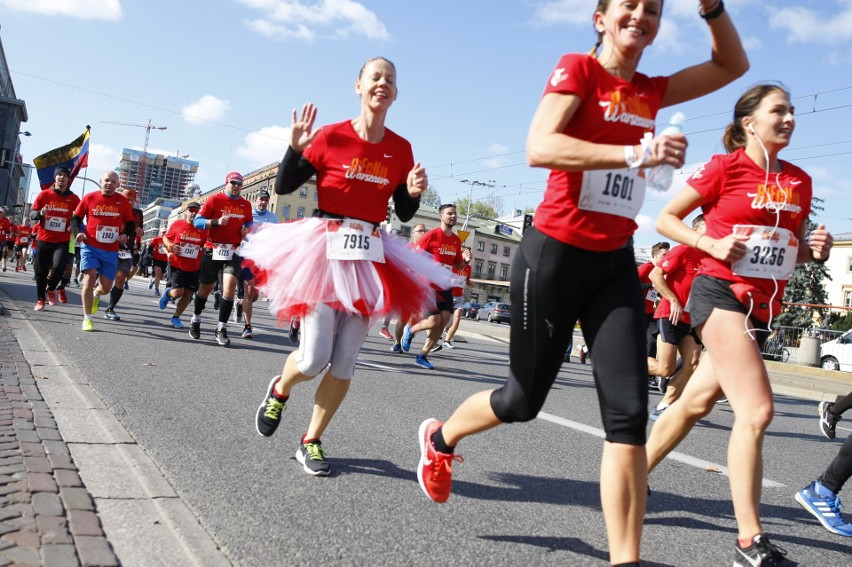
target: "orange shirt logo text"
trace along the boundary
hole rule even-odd
[[[615,91],[610,94],[610,100],[599,101],[599,104],[604,111],[604,120],[608,122],[618,122],[632,126],[636,126],[651,131],[654,127],[654,120],[651,112],[648,106],[640,97],[633,95],[625,94],[619,91]]]
[[[388,173],[388,167],[380,161],[367,158],[353,158],[347,169],[345,176],[348,179],[354,179],[374,183],[378,185],[385,186],[389,184]]]
[[[798,194],[791,188],[782,188],[773,184],[768,186],[762,184],[758,184],[756,193],[748,193],[748,197],[753,197],[753,201],[751,207],[754,209],[764,209],[785,211],[795,213],[801,213],[802,209]]]

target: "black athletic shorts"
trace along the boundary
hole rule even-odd
[[[221,270],[225,274],[229,274],[238,277],[242,266],[243,258],[235,253],[230,260],[214,260],[212,257],[213,252],[212,248],[205,248],[200,270],[200,284],[205,285],[214,284],[218,279],[218,275]]]
[[[747,315],[749,309],[737,299],[730,287],[732,282],[705,275],[698,275],[693,282],[689,302],[690,315],[693,329],[699,326],[707,321],[714,308],[741,313]],[[769,334],[767,330],[768,324],[751,317],[750,321],[754,336],[761,351],[762,351]]]
[[[435,314],[445,311],[448,312],[452,312],[454,309],[454,303],[451,289],[447,290],[442,290],[437,292],[436,296],[437,310]]]
[[[193,291],[197,291],[199,283],[200,270],[189,272],[181,270],[171,265],[169,272],[168,286],[172,288],[184,288]]]
[[[659,336],[664,343],[674,345],[678,345],[687,335],[694,334],[689,323],[686,323],[682,321],[674,325],[668,317],[656,319]]]
[[[168,267],[168,261],[164,260],[158,260],[154,259],[152,263],[154,268],[159,267],[164,273]]]

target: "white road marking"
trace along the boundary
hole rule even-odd
[[[688,465],[704,470],[711,470],[716,471],[720,474],[728,476],[728,468],[720,464],[693,457],[674,451],[669,454],[667,458]],[[544,412],[539,412],[538,418],[560,425],[601,438],[605,438],[605,432],[600,429]],[[763,487],[780,488],[785,488],[785,484],[765,478],[762,482]]]
[[[364,361],[357,358],[356,364],[372,368],[388,371],[395,372],[399,372],[398,368],[391,367],[376,363]]]

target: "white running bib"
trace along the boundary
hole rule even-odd
[[[62,217],[47,216],[49,217],[45,217],[45,221],[44,226],[45,230],[59,232],[65,232],[67,227],[67,220]]]
[[[656,302],[657,301],[659,297],[659,293],[658,292],[655,288],[650,288],[652,289],[649,289],[647,295],[646,293],[645,299],[652,302]]]
[[[121,260],[125,260],[132,259],[132,253],[128,250],[120,249],[118,252],[118,259]]]
[[[214,243],[212,255],[213,260],[226,261],[231,260],[234,254],[234,245],[228,244],[222,244]]]
[[[102,243],[108,244],[117,242],[119,237],[119,228],[114,226],[100,226],[96,232],[96,241]]]
[[[19,241],[21,245],[28,244],[29,240],[29,238],[27,237],[21,237],[20,236]]]
[[[168,251],[164,244],[160,244],[158,248],[158,253],[162,255],[167,255],[168,253]]]
[[[199,250],[199,245],[195,244],[183,244],[173,246],[173,251],[179,256],[183,258],[194,259],[198,258]]]
[[[645,189],[645,181],[636,170],[618,169],[614,170],[593,170],[583,172],[583,179],[578,207],[583,210],[609,214],[631,219],[635,219],[639,212],[644,201]]]
[[[794,270],[798,253],[799,242],[797,237],[790,231],[786,229],[755,225],[735,225],[733,228],[734,234],[749,236],[745,244],[748,250],[745,256],[732,264],[732,272],[739,276],[781,280],[788,280]]]
[[[381,263],[385,262],[383,247],[380,231],[371,224],[357,220],[348,219],[344,220],[332,220],[328,222],[326,232],[326,255],[329,260],[366,260]]]

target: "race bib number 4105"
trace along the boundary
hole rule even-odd
[[[734,274],[739,276],[781,280],[788,280],[795,267],[798,252],[799,242],[796,236],[788,229],[754,225],[735,225],[733,228],[734,234],[747,236],[746,246],[747,252],[745,256],[732,264],[732,270]]]
[[[368,223],[361,221],[347,219],[329,221],[326,230],[326,255],[328,259],[337,260],[366,260],[381,263],[385,262],[382,242],[379,229]]]

